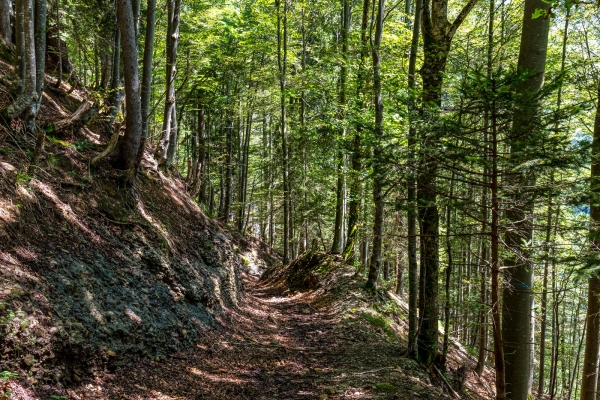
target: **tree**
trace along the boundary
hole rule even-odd
[[[175,115],[176,109],[176,103],[175,80],[177,68],[177,59],[179,35],[181,0],[168,0],[168,24],[166,42],[166,94],[163,118],[163,128],[161,133],[159,142],[156,148],[155,155],[159,165],[164,165],[168,168],[172,160],[169,156],[169,148],[172,146],[177,146],[177,131],[176,124],[177,120]]]
[[[589,231],[591,247],[588,267],[596,269],[588,280],[588,292],[585,341],[585,349],[582,372],[581,400],[596,400],[597,392],[600,345],[600,275],[597,270],[600,251],[600,206],[598,202],[600,195],[600,107],[597,107],[594,124],[592,150],[591,178],[590,189],[592,196],[590,207],[590,226]],[[598,88],[598,99],[600,102],[600,88]]]
[[[423,280],[421,298],[421,325],[418,336],[418,358],[424,365],[431,365],[434,361],[438,348],[438,286],[439,264],[439,216],[436,201],[437,194],[436,185],[437,164],[434,157],[436,140],[435,129],[430,132],[422,132],[419,173],[417,179],[417,191],[418,217],[420,226],[421,278]],[[427,116],[435,119],[441,105],[443,78],[452,40],[458,29],[477,2],[477,0],[469,0],[452,23],[448,22],[448,0],[423,0],[422,25],[424,58],[421,74],[423,83],[422,92],[422,99]]]
[[[125,83],[126,109],[126,127],[124,137],[118,142],[117,149],[113,162],[114,167],[121,170],[129,170],[133,169],[138,152],[142,135],[142,120],[139,77],[138,68],[138,50],[134,26],[132,5],[130,0],[117,0],[118,24],[119,22],[123,59],[123,67]]]
[[[10,20],[10,16],[12,5],[12,0],[0,0],[0,40],[5,47],[12,48],[12,33]]]
[[[383,124],[383,117],[384,109],[381,90],[380,50],[383,34],[385,10],[385,0],[378,0],[377,12],[375,22],[375,33],[372,48],[373,72],[373,87],[375,114],[375,119],[374,136],[375,140],[372,163],[373,167],[373,200],[374,204],[373,237],[373,245],[366,288],[369,289],[376,289],[381,263],[381,256],[383,239],[384,219],[384,204],[383,191],[385,178],[384,175],[383,148],[382,143],[384,131]]]
[[[534,194],[523,188],[535,186],[535,175],[524,173],[519,166],[530,160],[528,152],[535,148],[540,136],[537,124],[539,108],[538,94],[543,85],[548,41],[549,18],[532,18],[537,9],[549,9],[549,4],[539,0],[526,0],[525,3],[518,64],[518,70],[527,75],[516,90],[521,99],[521,106],[517,109],[513,118],[513,131],[510,138],[510,162],[515,173],[509,175],[509,185],[516,188],[510,195],[505,215],[510,227],[504,235],[504,241],[511,253],[504,260],[506,273],[502,296],[502,337],[506,366],[506,390],[512,400],[526,400],[531,392],[533,359],[532,327],[533,321],[533,268],[527,254],[527,244],[531,239],[533,232],[533,224]]]

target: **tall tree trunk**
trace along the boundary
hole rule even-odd
[[[173,135],[172,132],[174,122],[172,118],[173,110],[176,106],[175,79],[177,68],[177,57],[179,33],[180,17],[181,0],[168,0],[168,22],[166,44],[166,94],[162,132],[155,153],[155,157],[160,165],[166,165],[169,157],[169,147],[176,144],[170,142]]]
[[[506,362],[506,389],[512,400],[527,400],[531,390],[533,376],[532,371],[532,360],[533,344],[531,338],[532,334],[533,284],[533,266],[528,259],[527,243],[531,240],[533,233],[533,193],[527,193],[521,188],[534,186],[535,178],[530,174],[518,172],[507,176],[507,186],[516,188],[514,192],[508,194],[508,202],[505,214],[507,222],[511,228],[505,234],[504,241],[510,250],[509,256],[505,258],[505,284],[503,288],[503,308],[502,313],[503,343]],[[535,9],[548,9],[549,4],[541,0],[525,0],[525,4],[518,66],[519,70],[531,74],[528,78],[518,86],[517,91],[524,101],[513,117],[513,129],[510,145],[510,163],[515,167],[527,161],[527,148],[535,146],[536,128],[535,122],[538,118],[539,105],[536,97],[543,84],[549,29],[549,18],[532,19]]]
[[[361,138],[363,127],[361,121],[355,125],[355,130],[351,155],[351,181],[349,199],[348,220],[346,245],[344,249],[344,258],[347,263],[353,264],[356,256],[356,246],[359,238],[360,204],[362,196],[362,186],[360,177],[360,173],[362,169],[362,142]],[[362,98],[367,78],[366,60],[368,57],[368,30],[369,22],[370,0],[363,0],[363,5],[361,25],[361,43],[359,67],[356,86],[357,88],[357,98]],[[359,105],[363,107],[362,100]]]
[[[148,0],[146,15],[146,28],[144,46],[143,71],[142,76],[141,98],[142,112],[142,142],[140,146],[140,151],[144,151],[145,143],[149,135],[150,106],[152,77],[155,30],[156,10],[156,0]]]
[[[0,40],[4,46],[12,49],[12,32],[10,20],[10,16],[12,7],[12,0],[0,0]]]
[[[582,371],[581,400],[595,400],[597,388],[600,348],[600,274],[596,271],[588,280],[588,288],[587,323],[584,358]],[[591,186],[590,190],[592,197],[590,204],[590,241],[591,239],[589,265],[595,267],[600,264],[600,208],[599,204],[600,196],[600,106],[598,106],[596,112],[592,145]],[[600,88],[598,88],[598,101],[600,105]]]
[[[25,39],[25,27],[26,11],[28,0],[15,0],[15,20],[14,24],[15,28],[16,48],[16,59],[17,63],[16,68],[19,79],[16,85],[19,94],[23,93],[26,73],[26,55],[27,53]]]
[[[500,309],[500,281],[499,246],[500,242],[499,229],[500,206],[499,197],[499,186],[498,179],[500,174],[498,166],[498,143],[496,106],[493,101],[490,114],[491,114],[492,128],[491,132],[492,146],[491,159],[492,163],[491,180],[491,199],[492,205],[491,212],[492,216],[491,227],[491,270],[492,280],[491,284],[492,318],[492,326],[494,345],[494,364],[496,372],[495,378],[496,392],[496,399],[501,400],[505,399],[507,394],[506,379],[506,366],[504,348],[504,342]]]
[[[289,167],[287,125],[287,94],[286,96],[287,84],[288,34],[288,0],[276,0],[277,16],[277,33],[278,61],[280,92],[280,105],[281,119],[280,124],[282,144],[283,200],[283,209],[284,213],[283,218],[283,264],[286,265],[290,263],[290,238],[289,234],[290,216],[290,201],[291,193],[289,179]],[[283,1],[283,10],[281,6]]]
[[[121,34],[121,41],[123,53],[123,67],[125,83],[126,106],[126,126],[125,133],[118,145],[117,155],[113,163],[116,168],[131,171],[133,168],[140,144],[142,133],[142,121],[138,64],[138,49],[133,24],[133,13],[131,5],[131,0],[117,0],[117,6],[118,18]]]
[[[488,333],[486,303],[487,295],[486,281],[487,277],[486,270],[488,266],[489,258],[487,242],[484,234],[481,239],[480,284],[479,327],[479,346],[478,361],[475,370],[480,377],[484,371],[487,355]],[[489,6],[487,56],[487,68],[486,72],[488,81],[492,79],[494,42],[495,0],[489,0]],[[488,200],[488,187],[484,186],[482,192],[482,234],[486,231],[489,225]],[[487,164],[484,168],[484,172],[486,176],[490,173],[489,168],[487,167],[489,159],[489,140],[490,114],[489,110],[485,110],[485,151],[484,160]],[[489,184],[489,179],[485,178],[484,183]]]
[[[114,33],[113,40],[112,68],[110,89],[111,89],[110,101],[110,106],[108,114],[110,124],[114,123],[119,111],[119,106],[121,99],[121,90],[119,89],[121,82],[121,78],[120,74],[121,70],[121,35],[119,27],[117,26]]]
[[[351,25],[351,3],[347,0],[342,0],[341,27],[341,50],[342,62],[340,72],[339,111],[340,122],[342,127],[338,133],[338,139],[342,145],[338,144],[341,148],[345,139],[346,95],[346,87],[348,72],[348,38]],[[333,243],[330,251],[334,254],[341,254],[343,250],[344,196],[344,192],[345,178],[344,173],[345,155],[342,149],[338,149],[338,154],[336,204],[336,208]]]
[[[228,223],[230,220],[233,185],[233,162],[232,158],[233,148],[233,138],[234,122],[230,115],[229,117],[228,115],[225,128],[226,130],[225,139],[226,137],[225,158],[224,179],[223,205],[220,217],[223,222]]]
[[[381,90],[380,53],[380,48],[382,40],[384,24],[385,6],[385,0],[378,0],[377,14],[375,22],[375,35],[372,48],[374,104],[375,109],[374,148],[372,165],[373,169],[373,197],[374,207],[373,234],[373,245],[366,288],[369,289],[376,289],[381,263],[381,259],[384,225],[384,206],[383,191],[385,170],[383,158],[383,115],[384,109]]]
[[[420,240],[422,293],[420,295],[422,306],[420,329],[418,335],[418,357],[421,363],[429,366],[433,364],[438,350],[438,286],[439,264],[439,216],[437,206],[437,191],[436,186],[437,162],[430,155],[436,151],[437,138],[433,137],[434,132],[424,132],[421,147],[421,157],[417,182],[417,202],[420,206],[418,212],[421,234]],[[442,84],[451,43],[453,36],[478,0],[469,0],[452,23],[448,22],[448,7],[447,0],[423,0],[422,24],[424,60],[421,72],[423,84],[423,101],[426,115],[436,120],[442,97]]]
[[[20,0],[16,2],[16,19],[17,17],[16,25],[18,28],[22,26],[23,32],[21,39],[18,43],[17,54],[22,55],[22,64],[24,61],[23,89],[17,98],[6,109],[2,111],[2,115],[5,120],[11,120],[18,117],[27,110],[31,112],[30,108],[35,100],[36,94],[36,78],[37,74],[36,65],[36,55],[34,25],[34,0]]]
[[[135,37],[136,43],[138,43],[139,39],[140,26],[141,4],[141,0],[132,0],[132,4],[133,18]]]
[[[410,173],[407,180],[408,211],[407,216],[408,250],[409,298],[408,300],[409,312],[408,356],[414,359],[417,359],[417,312],[418,284],[417,245],[417,233],[416,228],[417,216],[416,193],[416,182],[414,174]],[[422,8],[423,0],[415,0],[415,11],[412,30],[412,35],[408,71],[409,111],[409,131],[408,140],[410,169],[414,172],[415,168],[417,137],[416,127],[413,122],[416,109],[415,76],[416,78],[416,64],[421,26]],[[410,8],[407,2],[407,7]]]
[[[46,22],[47,12],[47,4],[46,0],[35,0],[35,11],[34,15],[35,25],[35,31],[34,35],[35,39],[35,51],[36,73],[36,85],[35,89],[34,100],[31,106],[31,110],[27,118],[28,130],[32,133],[36,133],[36,121],[37,115],[41,106],[45,79],[46,38],[46,34],[47,26]]]
[[[450,235],[451,233],[451,209],[449,203],[446,208],[446,249],[448,260],[448,262],[445,273],[445,296],[444,319],[444,330],[443,345],[441,367],[442,371],[445,371],[446,365],[449,342],[450,320],[450,291],[453,262],[453,249]],[[453,198],[455,175],[453,171],[450,183],[450,199]],[[462,280],[459,273],[460,282]],[[462,301],[458,303],[462,305]]]

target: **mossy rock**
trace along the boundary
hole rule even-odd
[[[375,385],[375,386],[377,390],[386,391],[391,391],[396,390],[396,387],[393,385],[386,383],[379,383]]]

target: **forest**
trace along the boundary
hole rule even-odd
[[[459,345],[473,362],[468,368],[473,377],[491,373],[488,398],[519,400],[550,398],[596,400],[600,386],[600,3],[583,0],[234,0],[0,0],[0,179],[0,251],[5,276],[0,273],[0,339],[19,336],[14,301],[21,301],[8,286],[18,259],[37,276],[61,254],[49,239],[94,229],[70,215],[93,215],[84,208],[96,206],[112,238],[108,242],[140,249],[138,238],[157,252],[158,277],[174,298],[226,310],[219,297],[229,281],[234,305],[244,296],[237,270],[254,263],[237,254],[245,241],[277,260],[263,276],[290,273],[310,265],[323,274],[332,259],[338,271],[351,271],[360,286],[357,296],[377,305],[392,297],[404,305],[392,313],[404,327],[402,354],[436,378],[450,395],[474,396],[452,386],[452,375],[460,374],[450,353]],[[195,250],[213,254],[215,270],[235,259],[228,276],[194,301],[185,283],[193,279],[175,266]],[[63,219],[77,228],[24,228],[27,212],[46,218],[42,203],[59,208]],[[10,359],[23,355],[13,349],[0,358],[0,383],[14,379]],[[72,296],[46,279],[44,296]],[[53,188],[70,191],[73,186],[79,200],[68,201]],[[103,259],[115,255],[130,253],[107,244]],[[314,254],[327,254],[329,261],[317,268]],[[149,215],[151,209],[169,216],[169,222]],[[181,342],[191,341],[187,328],[177,334]],[[72,166],[62,167],[69,151],[73,156]],[[86,374],[70,372],[72,384]],[[78,314],[65,311],[65,319],[79,320]],[[259,398],[231,394],[223,398]]]

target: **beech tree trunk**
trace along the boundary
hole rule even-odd
[[[41,106],[45,79],[46,38],[46,34],[47,26],[46,22],[47,14],[47,4],[46,0],[35,0],[34,21],[35,31],[34,35],[35,41],[36,82],[34,99],[31,105],[31,110],[27,118],[27,124],[29,132],[36,133],[36,121],[37,115]]]
[[[10,20],[10,15],[12,7],[12,0],[0,0],[0,40],[2,44],[9,48],[12,48],[12,32]]]
[[[118,20],[120,31],[123,58],[123,66],[125,85],[126,128],[125,133],[117,145],[117,153],[113,161],[113,166],[118,169],[131,171],[134,165],[140,144],[142,133],[142,118],[141,109],[140,86],[138,68],[138,49],[133,22],[133,14],[131,0],[117,0],[117,6]]]
[[[344,259],[348,264],[353,264],[356,258],[356,247],[359,239],[360,205],[362,194],[362,185],[360,177],[360,173],[362,169],[362,142],[361,137],[363,129],[362,123],[358,122],[355,127],[352,151],[350,156],[351,164],[351,181],[349,197],[347,237],[346,245],[344,249]],[[356,94],[358,99],[363,96],[364,88],[367,78],[366,60],[368,56],[368,39],[367,35],[369,20],[370,0],[363,0],[363,5],[361,27],[361,46],[359,67],[356,86],[357,90]]]
[[[346,91],[348,71],[347,62],[348,64],[348,37],[351,25],[351,3],[347,0],[342,0],[341,27],[341,50],[342,62],[340,70],[339,109],[340,124],[345,125]],[[344,199],[345,173],[344,169],[345,161],[345,155],[343,149],[338,149],[338,156],[336,202],[336,207],[334,231],[334,236],[331,251],[334,254],[341,254],[343,250]],[[346,130],[344,125],[338,133],[339,146],[342,147]]]
[[[533,212],[534,194],[527,192],[521,188],[534,186],[536,178],[530,173],[516,172],[507,176],[507,186],[515,188],[514,192],[508,194],[508,201],[505,217],[510,228],[504,236],[504,241],[509,250],[509,254],[505,259],[505,283],[503,287],[502,331],[506,370],[506,390],[512,400],[527,400],[531,390],[533,375],[532,313],[534,296],[533,291],[533,264],[529,261],[527,245],[533,234]],[[531,18],[536,9],[548,9],[549,5],[541,0],[525,0],[525,4],[518,66],[518,70],[532,74],[517,89],[517,93],[522,96],[522,104],[514,115],[510,146],[510,162],[514,167],[527,161],[527,149],[536,146],[536,126],[535,122],[538,118],[539,105],[536,97],[543,84],[549,28],[549,18]]]
[[[380,48],[382,40],[384,24],[385,6],[385,0],[378,0],[378,4],[375,25],[375,36],[373,42],[372,52],[373,66],[373,81],[375,116],[375,121],[374,136],[375,140],[372,165],[373,169],[373,196],[374,208],[373,235],[373,245],[366,288],[372,290],[377,289],[377,282],[380,270],[383,238],[384,218],[384,201],[383,196],[384,178],[385,172],[383,162],[383,115],[384,109],[381,90],[380,53]]]
[[[280,108],[281,116],[280,125],[282,144],[283,186],[283,265],[287,265],[290,261],[290,199],[291,195],[289,177],[289,165],[287,127],[287,97],[286,93],[287,83],[288,21],[288,0],[276,0],[277,20],[278,67],[279,71],[280,95]],[[283,1],[283,9],[281,6]]]
[[[110,109],[108,113],[110,124],[114,123],[119,111],[119,106],[121,99],[121,90],[119,89],[121,82],[121,78],[120,74],[121,70],[121,36],[120,29],[117,27],[114,34],[112,62],[112,68],[110,89],[112,90],[110,101]]]
[[[153,58],[155,31],[156,9],[156,0],[148,0],[146,19],[146,27],[144,47],[143,71],[142,80],[141,97],[143,124],[142,125],[142,140],[144,141],[148,138],[149,126],[149,116],[151,92]]]
[[[159,165],[163,165],[167,164],[169,156],[169,146],[176,144],[170,142],[174,132],[172,132],[174,123],[173,116],[173,110],[176,106],[175,78],[177,67],[176,63],[177,58],[181,0],[168,0],[168,22],[166,44],[166,96],[164,109],[162,130],[158,144],[155,153],[155,157]]]
[[[588,279],[588,289],[587,322],[584,358],[582,370],[581,400],[596,400],[600,349],[600,275],[595,271],[593,276]],[[600,208],[599,204],[600,196],[600,106],[596,111],[592,144],[591,185],[592,198],[590,204],[590,238],[591,242],[589,259],[590,267],[597,267],[600,263]],[[600,101],[600,87],[598,93],[598,101]]]
[[[11,120],[20,116],[27,110],[29,115],[31,112],[31,106],[36,99],[36,79],[37,75],[36,64],[36,52],[34,26],[34,0],[18,0],[16,3],[16,16],[17,36],[21,37],[18,43],[17,52],[22,58],[20,63],[23,71],[22,82],[22,90],[16,100],[9,105],[6,109],[2,111],[2,115],[5,120]],[[20,35],[18,29],[22,27],[23,31]]]

